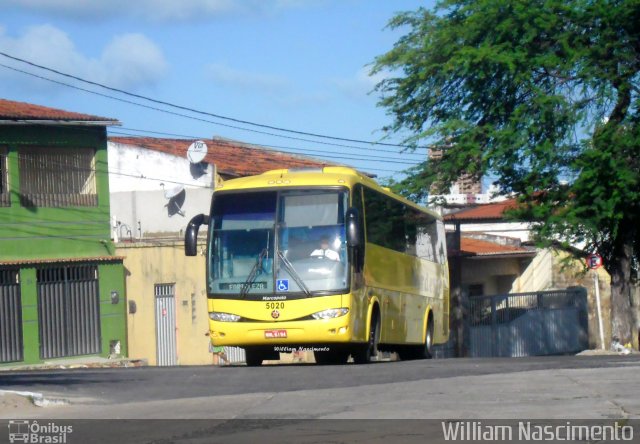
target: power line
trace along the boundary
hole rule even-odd
[[[306,151],[303,148],[279,145],[258,143],[254,142],[244,142],[220,139],[210,139],[220,144],[228,144],[229,146],[248,145],[267,148],[297,150]],[[205,136],[197,136],[173,133],[140,129],[136,128],[118,127],[123,130],[166,136],[189,140],[190,139],[205,139],[209,140],[209,137]],[[417,156],[416,162],[424,160],[426,156],[414,153],[401,153],[391,150],[374,150],[376,151],[387,152],[399,155],[407,156],[408,155]],[[372,151],[370,148],[352,147],[354,149],[363,150],[368,152]],[[394,158],[387,156],[372,156],[382,159],[389,159]],[[309,151],[315,151],[321,153],[326,153],[318,150],[306,150]],[[361,159],[363,160],[367,160],[366,156]],[[413,165],[413,162],[404,162]]]
[[[111,169],[87,168],[75,166],[70,166],[64,163],[49,160],[51,163],[63,166],[68,170],[83,171],[134,178],[139,179],[170,183],[177,185],[193,186],[199,188],[211,188],[211,186],[188,182],[183,182],[178,180],[160,177],[147,176],[142,173],[137,174],[127,173],[116,170],[112,167]],[[393,170],[378,168],[367,168],[367,170],[392,173],[397,174],[397,170]],[[60,171],[46,165],[40,160],[42,167],[41,169],[45,171],[55,172]],[[33,161],[34,159],[18,153],[16,158],[20,159]],[[0,157],[8,158],[8,154],[0,153]]]
[[[117,97],[91,90],[67,83],[63,82],[0,63],[1,67],[49,82],[88,93],[113,100],[132,105],[179,117],[229,128],[265,135],[293,140],[301,141],[324,145],[361,150],[387,152],[399,155],[411,155],[420,156],[420,154],[414,153],[402,153],[395,150],[390,150],[372,147],[366,148],[350,145],[341,144],[329,142],[312,140],[298,137],[283,135],[231,125],[184,114],[148,105]]]
[[[367,157],[350,157],[339,155],[337,156],[333,154],[339,154],[341,153],[327,152],[316,150],[300,148],[265,145],[255,145],[264,148],[274,148],[289,149],[290,151],[285,152],[281,151],[279,152],[296,154],[307,153],[314,153],[314,155],[325,155],[327,160],[335,159],[348,160],[391,163],[412,166],[417,163],[392,160],[387,157],[371,155]],[[139,137],[139,135],[115,130],[109,130],[109,134],[118,134]],[[230,142],[215,140],[213,141],[217,144],[234,147],[239,145]],[[205,139],[207,138],[195,137],[190,137],[185,140],[196,139]],[[138,131],[134,129],[129,129],[129,131]],[[185,148],[184,153],[188,152]],[[327,156],[328,153],[332,156]]]
[[[324,159],[307,157],[306,159],[320,163],[324,161],[335,162],[341,164],[337,159],[391,163],[410,165],[414,164],[392,161],[381,157],[379,158],[384,160],[369,159],[365,157],[326,156],[326,152],[315,151],[320,155],[325,155]],[[245,145],[247,149],[262,149],[270,151],[272,147],[264,145],[250,144],[239,142],[212,139],[215,143],[232,147],[236,147]],[[171,133],[166,133],[154,131],[138,129],[128,129],[135,131],[176,136],[188,140],[208,139],[205,137]],[[349,165],[345,165],[347,166],[365,171],[372,171],[386,173],[399,174],[404,168],[394,170],[381,168],[371,167],[359,168]],[[108,130],[112,134],[119,134],[135,138],[141,136],[137,134]],[[304,153],[281,151],[274,151],[281,154],[302,154]],[[78,127],[75,130],[82,131],[93,131],[90,129]],[[47,124],[48,127],[61,128],[61,125],[51,124]],[[183,182],[169,180],[164,181],[180,184]],[[140,175],[128,175],[131,177],[140,178]],[[148,178],[154,180],[164,180],[161,178]],[[302,151],[314,151],[310,150],[299,149]],[[298,148],[292,147],[293,151]],[[176,150],[181,151],[187,152],[187,150]],[[1,156],[6,158],[6,154]]]
[[[387,150],[380,148],[366,148],[340,144],[303,139],[294,137],[277,135],[254,130],[247,129],[186,115],[162,109],[97,92],[42,76],[10,66],[0,64],[0,66],[17,72],[50,82],[106,98],[172,115],[183,117],[190,119],[223,126],[264,134],[321,144],[370,151],[388,152],[393,154],[406,156],[411,155],[425,158],[419,154],[411,153],[400,153],[394,150]],[[327,153],[322,151],[291,147],[287,147],[275,145],[262,145],[253,143],[249,145],[254,145],[260,147],[295,150],[307,152],[311,152],[326,156]],[[378,162],[381,161],[369,157],[334,157],[339,159]],[[367,167],[364,170],[386,173],[398,174],[399,170],[394,170],[381,168]],[[196,137],[167,133],[163,133],[146,130],[129,129],[135,131],[162,134],[195,139],[202,137]],[[387,160],[384,156],[374,156],[378,159],[385,159],[385,163],[394,163],[404,165],[414,165],[414,163],[391,160]],[[181,182],[166,180],[164,181],[180,184]],[[155,180],[164,180],[161,178],[148,178]],[[129,175],[132,177],[140,177],[135,175]],[[132,135],[125,133],[120,133],[126,135]],[[221,141],[218,143],[225,143],[225,141]],[[333,151],[329,154],[335,154]],[[233,144],[229,141],[229,145]]]
[[[355,143],[365,144],[374,146],[377,145],[395,147],[407,149],[424,148],[428,147],[417,147],[406,145],[381,142],[375,142],[358,139],[339,137],[289,129],[270,125],[262,124],[212,113],[176,104],[129,92],[121,89],[115,88],[66,73],[20,58],[16,57],[0,51],[0,55],[13,60],[72,79],[108,90],[154,103],[198,114],[261,128],[324,139]]]

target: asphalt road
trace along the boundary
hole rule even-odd
[[[11,390],[41,392],[52,398],[82,398],[86,404],[102,404],[165,400],[227,395],[241,395],[255,393],[348,388],[414,381],[429,381],[471,376],[510,374],[534,371],[551,371],[563,369],[605,369],[638,364],[640,370],[640,355],[633,356],[592,356],[588,357],[572,356],[484,359],[453,359],[387,362],[373,363],[369,365],[356,365],[352,364],[320,366],[311,364],[287,365],[271,365],[259,367],[233,366],[216,367],[211,366],[111,368],[58,370],[15,372],[0,372],[0,390]]]
[[[82,399],[83,404],[122,404],[132,402],[187,399],[202,397],[244,395],[271,392],[288,392],[344,388],[350,389],[408,382],[423,381],[425,385],[444,384],[453,378],[490,376],[511,375],[511,379],[518,374],[525,375],[529,372],[546,372],[550,375],[559,370],[611,370],[633,366],[640,371],[640,355],[627,356],[572,356],[484,359],[455,359],[384,362],[361,365],[354,364],[321,366],[310,364],[288,365],[274,365],[258,367],[233,366],[217,367],[210,366],[83,369],[12,372],[0,372],[0,390],[11,390],[40,392],[51,398]]]
[[[0,404],[0,419],[14,419],[74,421],[76,442],[178,442],[183,443],[228,442],[444,442],[441,419],[458,420],[522,419],[566,422],[584,419],[595,421],[630,420],[637,428],[636,439],[640,436],[640,354],[626,356],[574,356],[498,359],[458,359],[376,363],[368,365],[317,366],[313,365],[280,365],[257,367],[151,367],[9,372],[0,372],[0,391],[25,391],[42,393],[47,400],[65,400],[67,404],[38,407],[22,402]],[[79,419],[108,419],[112,421],[76,421]],[[0,429],[0,444],[4,438]]]

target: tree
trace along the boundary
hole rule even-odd
[[[408,28],[391,50],[376,59],[371,73],[389,72],[376,88],[381,97],[379,103],[394,119],[385,131],[408,134],[405,143],[415,146],[428,144],[443,150],[442,158],[425,162],[409,171],[406,179],[394,186],[410,198],[425,199],[433,185],[444,191],[460,174],[491,175],[504,193],[515,193],[522,205],[510,216],[534,221],[534,232],[539,242],[559,242],[561,247],[581,245],[585,254],[595,250],[603,256],[605,267],[612,278],[612,333],[626,343],[635,334],[629,294],[640,257],[640,0],[440,0],[432,10],[425,9],[397,14],[389,23],[390,28]]]

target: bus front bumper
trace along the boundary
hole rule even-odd
[[[210,335],[215,346],[236,346],[243,347],[247,346],[319,344],[338,343],[344,343],[352,341],[352,330],[350,324],[350,315],[331,319],[273,322],[229,322],[209,321]]]

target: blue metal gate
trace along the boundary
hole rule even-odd
[[[585,288],[572,288],[566,290],[472,297],[469,302],[470,306],[468,323],[469,327],[469,354],[473,357],[509,357],[555,355],[579,352],[588,348],[588,323],[587,296]]]

